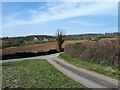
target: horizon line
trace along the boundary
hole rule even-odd
[[[12,38],[21,37],[34,36],[55,36],[57,35],[45,34],[29,34],[31,35],[26,35],[14,36],[4,36],[0,37],[0,38],[4,38],[8,37]],[[120,32],[119,31],[117,32],[112,32],[100,33],[84,33],[80,34],[82,33],[78,34],[79,33],[73,34],[63,34],[66,35],[79,35],[92,34],[103,34],[103,35],[107,33],[108,34],[117,34],[118,33],[119,35]]]

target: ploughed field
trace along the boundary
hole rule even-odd
[[[18,52],[34,52],[34,53],[47,51],[55,49],[58,49],[57,42],[49,42],[47,43],[39,44],[24,46],[13,47],[7,48],[2,50],[2,53],[3,55],[10,54]],[[89,40],[76,40],[74,41],[65,41],[63,45],[62,46],[63,49],[67,44],[72,44],[77,43],[91,41]],[[100,40],[115,40],[119,38],[117,37],[115,38],[103,38]]]
[[[34,52],[34,53],[48,51],[53,49],[57,49],[58,48],[57,43],[58,42],[50,42],[46,43],[40,44],[25,46],[22,46],[10,48],[3,49],[2,52],[3,55],[10,54],[18,52]],[[85,42],[89,40],[77,40],[75,41],[65,41],[63,45],[62,46],[63,49],[67,44],[72,44],[81,42]]]

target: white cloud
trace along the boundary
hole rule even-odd
[[[79,3],[77,2],[71,3],[67,2],[69,3],[57,3],[56,5],[56,3],[52,5],[52,3],[48,4],[50,3],[46,4],[49,6],[45,6],[47,7],[44,11],[38,10],[28,10],[29,14],[30,12],[31,18],[30,20],[21,20],[15,19],[12,17],[11,19],[13,20],[9,21],[8,22],[8,23],[2,26],[4,27],[8,27],[16,25],[27,24],[33,24],[47,22],[51,21],[56,20],[64,19],[73,17],[82,16],[98,15],[113,15],[117,14],[117,3],[104,3],[106,2],[102,3]],[[37,8],[39,9],[43,9],[44,7],[39,7],[41,8]],[[16,15],[14,16],[16,17],[18,16]],[[13,16],[15,15],[11,15]]]
[[[45,8],[46,7],[42,6],[38,8],[40,10]]]
[[[91,27],[96,26],[105,26],[107,24],[102,23],[102,24],[91,22],[85,21],[81,21],[73,20],[68,22],[75,24],[79,24],[85,26]]]
[[[28,13],[34,14],[38,12],[37,10],[28,10]]]

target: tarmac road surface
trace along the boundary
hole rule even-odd
[[[98,88],[102,88],[102,90],[106,89],[109,90],[118,90],[118,80],[115,80],[104,76],[99,74],[97,74],[90,72],[87,70],[82,69],[67,63],[62,60],[61,60],[56,57],[51,57],[53,58],[47,58],[47,61],[50,63],[60,71],[69,77],[85,86],[89,88],[94,88],[92,89],[98,90]]]

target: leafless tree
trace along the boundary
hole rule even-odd
[[[59,49],[60,53],[62,50],[62,45],[64,42],[64,36],[65,36],[63,32],[63,30],[59,29],[57,29],[57,34],[56,38]]]

